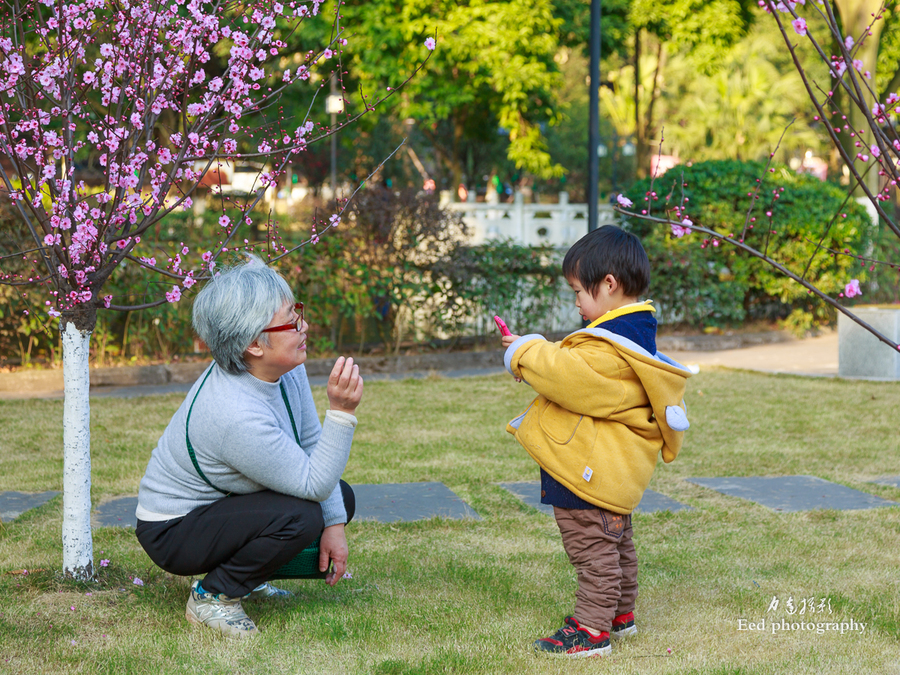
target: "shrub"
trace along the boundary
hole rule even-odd
[[[445,281],[440,290],[444,298],[440,313],[442,324],[455,334],[465,333],[464,325],[472,325],[475,333],[484,334],[494,331],[493,324],[485,325],[495,313],[501,315],[512,329],[527,326],[529,331],[549,332],[555,330],[556,312],[560,299],[562,284],[560,255],[552,246],[526,247],[509,240],[487,242],[480,246],[461,247],[453,258],[436,267],[437,276]]]
[[[286,275],[310,300],[312,325],[320,327],[310,337],[319,349],[341,349],[351,337],[363,344],[369,336],[397,350],[404,337],[422,331],[416,320],[422,309],[435,304],[434,291],[442,285],[437,277],[462,244],[466,228],[458,216],[441,208],[436,194],[409,189],[395,192],[384,187],[366,188],[357,195],[337,229],[327,232],[315,246],[304,247]]]
[[[747,234],[747,242],[798,275],[804,275],[825,293],[837,295],[852,276],[860,277],[863,271],[853,259],[828,252],[843,249],[864,250],[873,234],[867,212],[838,187],[781,167],[767,173],[761,163],[728,160],[703,162],[674,169],[652,183],[649,179],[636,183],[628,193],[637,208],[653,203],[653,211],[660,215],[668,202],[669,207],[685,200],[686,212],[693,222],[725,235],[740,237],[751,202],[751,194],[759,184],[759,196]],[[746,320],[790,319],[790,323],[805,327],[833,321],[833,311],[791,280],[757,258],[729,245],[715,246],[696,233],[677,239],[668,227],[631,219],[630,229],[641,237],[654,269],[650,295],[657,301],[663,323],[682,323],[697,327],[734,325]]]

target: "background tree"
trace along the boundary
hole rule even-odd
[[[285,64],[279,57],[298,24],[319,14],[321,3],[269,2],[248,3],[144,0],[120,3],[115,0],[87,0],[70,4],[43,0],[6,4],[0,34],[0,152],[10,164],[0,166],[2,184],[28,235],[15,240],[17,252],[3,259],[2,284],[42,296],[49,315],[60,320],[65,380],[63,572],[84,580],[93,576],[90,522],[90,454],[88,346],[99,309],[136,310],[179,301],[182,294],[212,274],[220,255],[251,243],[256,205],[295,155],[331,131],[307,119],[286,119],[277,105],[287,88],[309,84],[311,72],[335,68],[346,39],[336,13],[326,42]],[[221,174],[225,162],[260,162],[257,193],[241,200],[225,193],[217,180],[211,181],[214,207],[220,211],[218,231],[198,249],[159,238],[167,218],[173,212],[190,211],[202,181]],[[127,260],[149,278],[141,298],[117,298],[103,292],[108,282]],[[274,235],[265,243],[271,260],[289,253]],[[313,239],[339,222],[337,213],[313,224]],[[369,99],[363,112],[383,100],[382,94]],[[268,232],[277,232],[270,217]]]
[[[750,0],[633,0],[628,20],[633,28],[633,44],[630,64],[633,69],[636,158],[639,178],[649,173],[649,158],[652,153],[650,142],[657,137],[658,123],[656,103],[662,91],[667,51],[682,51],[691,55],[697,69],[702,72],[710,72],[717,68],[723,51],[733,45],[745,35],[753,20],[753,9],[757,3]],[[655,70],[648,87],[644,85],[645,78],[642,72],[643,55],[649,52],[654,54]],[[642,105],[642,88],[649,89],[648,103]]]
[[[470,181],[486,168],[477,155],[479,146],[493,147],[498,138],[505,143],[505,155],[519,169],[541,177],[562,176],[563,168],[550,160],[541,126],[555,124],[559,118],[555,93],[561,80],[555,60],[560,22],[554,15],[551,0],[475,0],[464,2],[438,0],[393,2],[388,0],[350,0],[341,7],[346,20],[359,30],[345,52],[351,76],[345,83],[348,91],[360,90],[365,95],[373,94],[387,83],[392,86],[401,79],[396,76],[416,60],[416,49],[407,44],[435,33],[441,48],[425,69],[404,90],[403,95],[379,107],[379,115],[400,120],[415,120],[417,132],[433,150],[438,167],[447,177],[447,184],[455,188],[465,178]]]
[[[663,99],[660,103],[661,119],[665,120],[665,144],[662,151],[679,156],[683,161],[730,159],[765,161],[774,147],[779,146],[779,160],[786,163],[789,158],[802,158],[809,149],[817,156],[825,150],[827,141],[809,109],[807,96],[784,48],[782,37],[768,21],[754,23],[749,34],[722,54],[715,69],[706,74],[698,73],[692,58],[678,53],[668,61]],[[819,63],[816,77],[827,77],[827,70]],[[789,124],[790,134],[783,134]],[[814,70],[817,63],[810,62]]]
[[[838,236],[836,240],[828,240],[836,225],[845,219],[853,197],[846,196],[841,205],[827,216],[812,216],[806,239],[813,249],[802,260],[786,261],[772,255],[784,229],[778,219],[778,204],[785,190],[774,166],[769,165],[752,181],[743,184],[752,201],[743,219],[733,218],[727,233],[710,226],[697,214],[703,206],[684,198],[689,187],[676,178],[670,192],[654,184],[637,204],[622,196],[619,201],[627,213],[639,220],[669,224],[673,237],[691,236],[698,247],[724,243],[762,261],[804,287],[809,293],[841,312],[893,348],[899,345],[859,318],[845,302],[861,294],[860,279],[845,276],[843,290],[836,293],[810,272],[829,259],[845,269],[848,261],[859,270],[899,269],[900,261],[882,256],[883,251],[896,252],[900,229],[893,213],[884,207],[891,199],[899,180],[900,139],[892,122],[900,110],[900,93],[891,92],[870,107],[869,102],[874,96],[871,65],[856,57],[863,53],[858,44],[877,37],[880,31],[863,32],[859,42],[848,40],[831,1],[803,6],[766,1],[767,8],[800,75],[815,114],[850,173],[850,194],[857,188],[865,195],[866,205],[878,214],[878,227],[893,245],[873,250],[857,245],[857,233]],[[816,69],[804,62],[796,43],[807,40],[819,62],[830,68],[825,82],[815,80]],[[841,132],[852,134],[856,140],[850,152],[841,141]],[[879,189],[873,191],[864,176],[875,173]],[[800,11],[818,18],[816,25],[800,15]],[[840,89],[847,107],[841,107],[835,94]],[[884,16],[878,13],[870,17],[872,24],[883,20]],[[854,117],[865,122],[854,127],[849,123]],[[811,26],[822,26],[817,34]]]

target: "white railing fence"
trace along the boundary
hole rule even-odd
[[[587,204],[571,204],[568,200],[568,193],[560,191],[558,204],[526,204],[522,193],[515,193],[513,203],[475,203],[473,191],[466,202],[448,202],[441,204],[446,208],[461,214],[469,230],[468,239],[471,244],[476,245],[495,239],[512,239],[515,243],[528,246],[549,245],[566,249],[588,232]],[[618,220],[612,205],[600,204],[597,225],[612,224]]]

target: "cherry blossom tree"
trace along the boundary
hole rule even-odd
[[[900,229],[893,208],[888,208],[900,179],[900,141],[895,124],[900,112],[900,92],[888,93],[880,102],[873,87],[875,69],[872,42],[877,41],[884,18],[885,4],[875,7],[855,33],[845,33],[832,0],[786,1],[758,0],[779,29],[815,111],[813,119],[826,134],[851,174],[846,206],[856,192],[864,196],[858,198],[892,236],[900,238]],[[773,241],[778,237],[777,202],[784,188],[779,188],[773,162],[777,149],[771,153],[765,175],[757,177],[756,184],[746,186],[751,200],[743,221],[733,223],[728,229],[708,227],[691,215],[697,206],[686,199],[684,185],[666,175],[665,187],[651,188],[638,203],[621,194],[618,198],[619,211],[629,217],[670,226],[672,237],[693,237],[699,247],[730,245],[770,265],[895,349],[900,348],[895,342],[858,317],[844,301],[862,294],[859,278],[848,278],[837,298],[821,289],[812,271],[816,257],[851,257],[861,270],[873,271],[881,265],[900,270],[900,261],[876,258],[870,251],[824,245],[833,224],[846,216],[842,206],[822,228],[810,259],[789,266],[771,255]],[[816,81],[805,66],[797,47],[799,40],[808,40],[818,58],[828,66],[829,81]],[[850,151],[841,142],[841,134],[848,134],[854,140]]]
[[[14,206],[26,231],[19,254],[1,261],[0,281],[24,292],[41,293],[48,321],[57,320],[62,341],[65,385],[63,572],[82,581],[94,577],[90,516],[90,429],[88,349],[98,310],[134,310],[176,301],[214,273],[221,254],[246,246],[245,233],[254,226],[252,211],[267,190],[310,144],[338,130],[316,125],[312,111],[303,119],[283,119],[279,106],[283,97],[306,86],[316,93],[330,77],[342,78],[341,51],[347,43],[338,5],[327,13],[319,0],[6,0],[0,35],[0,156],[0,186]],[[183,244],[156,259],[169,244],[155,238],[167,214],[191,209],[202,181],[221,174],[225,163],[256,162],[262,165],[255,194],[239,200],[213,185],[213,201],[221,211],[219,235],[196,251]],[[164,283],[158,295],[136,305],[104,293],[104,285],[125,261]],[[287,43],[306,20],[331,22],[330,40],[302,54],[285,52]],[[311,242],[341,221],[339,211],[312,224]],[[368,93],[362,115],[395,92],[390,89]],[[265,242],[270,261],[290,253],[279,240]],[[422,35],[420,68],[436,44]],[[81,179],[83,166],[93,167],[100,180]]]

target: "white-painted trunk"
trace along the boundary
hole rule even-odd
[[[63,496],[64,510],[62,530],[63,554],[63,574],[81,580],[88,580],[94,578],[92,538],[90,521],[91,505],[90,416],[89,391],[89,343],[92,332],[78,330],[72,322],[67,322],[61,334],[63,350],[64,386],[64,463]]]

